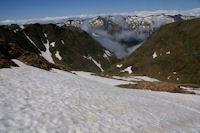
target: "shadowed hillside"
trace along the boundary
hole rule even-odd
[[[82,70],[86,71],[99,72],[104,70],[117,61],[116,57],[110,52],[104,48],[97,42],[88,35],[87,33],[80,29],[75,27],[68,27],[62,28],[57,26],[53,24],[47,24],[43,25],[37,24],[32,24],[21,27],[17,25],[5,26],[0,26],[1,51],[2,60],[16,59],[17,58],[25,60],[25,58],[30,60],[30,58],[36,57],[41,58],[44,60],[46,59],[49,63],[54,64],[60,64],[72,70]],[[10,50],[10,46],[12,48],[12,52],[5,54]],[[1,65],[1,67],[7,67],[10,65]],[[10,53],[15,53],[15,56],[11,56]],[[27,56],[27,53],[31,54],[33,56]],[[35,65],[34,61],[31,65]],[[5,64],[4,62],[0,64]]]

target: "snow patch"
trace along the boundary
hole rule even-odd
[[[117,68],[121,68],[123,65],[124,64],[120,64],[116,65]]]
[[[50,46],[48,45],[50,45],[49,42],[48,37],[47,39],[47,34],[44,34],[45,38],[46,36],[47,42],[48,43],[43,43],[44,47],[45,45],[46,51],[45,52],[41,51],[41,56],[42,56],[48,61],[51,63],[55,64],[55,62],[53,60],[52,55],[49,49]]]
[[[200,88],[194,88],[188,87],[180,86],[181,89],[189,91],[192,91],[199,95],[200,95]]]
[[[169,51],[165,53],[167,54],[168,55],[172,52]]]
[[[157,56],[156,52],[154,52],[152,56],[154,58],[158,57]]]
[[[37,46],[30,38],[28,35],[27,36],[25,32],[24,34],[29,41],[37,48],[40,50]]]
[[[25,27],[22,25],[20,25],[20,28],[23,30]]]
[[[96,33],[92,33],[92,36],[97,37],[98,37],[100,36]]]
[[[60,41],[62,42],[60,43],[65,44],[63,40]]]
[[[102,73],[104,71],[101,66],[101,64],[100,64],[90,56],[86,57],[87,56],[82,56],[85,58],[89,60],[92,60],[93,62],[101,71]]]
[[[144,80],[142,81],[153,82],[158,82],[160,81],[154,78],[152,78],[145,76],[134,76],[134,78]]]
[[[109,56],[108,58],[107,54],[104,53],[103,56],[105,58],[109,61]]]
[[[127,73],[132,74],[132,66],[130,66],[125,69],[120,72],[129,72]]]
[[[111,56],[113,55],[107,50],[104,50],[106,54],[106,55]]]
[[[154,78],[152,78],[145,76],[134,76],[126,77],[112,76],[114,79],[118,79],[126,81],[141,81],[154,82],[158,82],[160,81]]]
[[[59,58],[57,59],[62,60],[62,58],[59,53],[59,51],[56,51],[56,55],[55,53],[56,58]]]
[[[50,45],[53,47],[55,47],[55,42],[51,42]]]
[[[20,30],[18,29],[13,30],[14,33],[16,33]]]

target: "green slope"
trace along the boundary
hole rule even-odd
[[[121,73],[120,71],[128,67],[128,66],[132,66],[133,74],[140,74],[145,75],[159,79],[165,81],[180,83],[189,83],[200,84],[200,19],[195,19],[179,22],[177,22],[163,26],[158,31],[151,35],[147,41],[140,47],[135,51],[124,61],[118,64],[123,64],[123,68],[116,68],[115,64],[106,72],[113,74],[125,75],[127,73]],[[153,58],[154,51],[158,57]]]

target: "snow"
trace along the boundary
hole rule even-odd
[[[104,52],[103,57],[109,61],[109,56],[108,58],[107,53],[106,55]]]
[[[120,64],[116,65],[117,68],[121,68],[123,65],[124,64]]]
[[[38,48],[36,44],[31,40],[29,36],[24,33],[24,34],[29,41],[37,48]]]
[[[134,76],[134,78],[144,80],[142,81],[155,82],[159,82],[159,80],[145,76]]]
[[[60,43],[65,44],[63,40],[60,41],[62,42]]]
[[[127,73],[132,74],[132,66],[130,66],[125,69],[120,72],[129,72]]]
[[[93,132],[108,132],[106,133],[121,132],[125,133],[134,132],[138,133],[145,132],[200,132],[200,96],[185,94],[176,94],[164,92],[157,92],[140,90],[126,89],[116,87],[93,80],[97,78],[88,79],[66,72],[54,69],[51,71],[47,71],[25,65],[19,61],[15,61],[20,67],[0,69],[0,132],[46,132],[51,133],[58,132],[62,133],[71,132],[80,132],[84,133]]]
[[[90,20],[89,21],[90,25],[93,27],[102,27],[104,25],[104,21],[102,19],[98,17],[95,17]]]
[[[56,51],[56,55],[55,53],[56,58],[59,58],[57,59],[62,60],[62,58],[59,53],[59,51]]]
[[[50,45],[53,47],[55,47],[55,42],[51,42]]]
[[[167,54],[168,55],[172,52],[169,51],[165,53]]]
[[[49,62],[54,64],[54,63],[51,52],[50,53],[49,46],[50,48],[49,44],[49,41],[47,37],[47,34],[44,34],[44,35],[47,39],[47,43],[42,44],[45,46],[46,50],[45,52],[41,51],[41,56],[42,56]]]
[[[79,71],[73,71],[74,74],[75,72],[78,76],[92,80],[100,82],[104,84],[108,84],[114,86],[125,84],[136,84],[136,83],[128,81],[124,81],[117,79],[112,79],[98,76],[94,75],[94,73]]]
[[[107,50],[104,50],[106,54],[106,55],[111,56],[113,55]]]
[[[101,71],[102,73],[104,71],[102,67],[101,68],[101,64],[100,64],[90,56],[87,57],[85,56],[83,57],[89,60],[92,60],[93,62]]]
[[[20,25],[20,28],[23,30],[25,27],[22,25]]]
[[[113,55],[107,50],[104,50],[105,54],[104,52],[103,57],[107,59],[108,61],[109,59],[109,57]]]
[[[156,52],[154,52],[152,56],[154,58],[158,57],[157,56]]]
[[[14,33],[16,33],[20,30],[18,29],[13,30]]]
[[[200,88],[194,88],[188,87],[180,86],[181,89],[189,91],[192,91],[199,95],[200,95]]]
[[[99,37],[100,36],[96,33],[93,33],[91,34],[95,37]]]
[[[154,82],[159,82],[159,80],[145,76],[133,76],[125,77],[113,76],[114,79],[118,79],[126,81],[130,81],[128,82],[133,81],[141,81]]]

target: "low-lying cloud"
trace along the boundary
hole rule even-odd
[[[135,15],[143,17],[151,15],[157,15],[163,13],[167,15],[175,15],[179,14],[187,16],[193,16],[200,17],[200,8],[194,8],[196,9],[186,10],[166,10],[148,11],[139,11],[129,12],[119,13],[101,14],[86,14],[73,16],[69,16],[53,17],[48,17],[36,19],[31,19],[13,20],[4,20],[0,21],[0,25],[4,25],[17,24],[21,25],[25,24],[38,23],[54,23],[63,22],[68,19],[75,18],[90,18],[96,16],[108,16],[110,15],[115,16],[119,15],[122,16]]]

